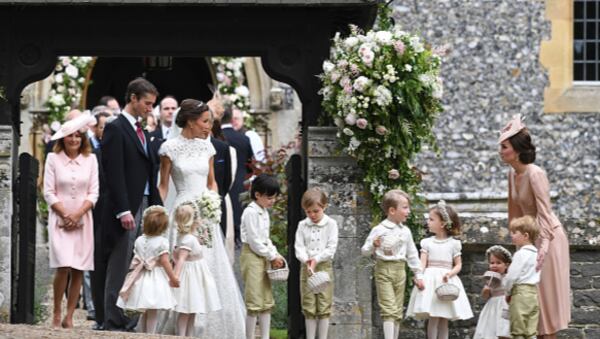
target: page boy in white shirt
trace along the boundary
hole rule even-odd
[[[513,244],[518,248],[517,252],[513,255],[513,260],[503,281],[507,301],[509,305],[511,335],[513,339],[530,338],[537,335],[537,330],[539,314],[539,308],[537,292],[537,285],[540,279],[540,274],[536,271],[537,255],[537,249],[533,244],[539,234],[539,228],[532,216],[526,216],[512,220],[509,227]]]

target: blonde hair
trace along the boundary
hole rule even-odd
[[[539,227],[533,217],[527,215],[519,218],[514,219],[510,222],[509,229],[510,231],[514,232],[518,231],[524,234],[528,234],[530,240],[533,245],[539,234]]]
[[[184,202],[177,207],[174,213],[174,221],[180,234],[187,234],[191,233],[193,225],[199,223],[199,218],[195,204],[191,202]]]
[[[151,206],[146,209],[143,214],[143,234],[150,236],[156,236],[160,235],[166,231],[169,223],[169,218],[167,213],[163,206]]]
[[[396,207],[400,202],[402,197],[406,199],[410,205],[410,197],[407,193],[402,190],[398,189],[392,189],[384,194],[382,200],[381,207],[386,215],[391,207]]]
[[[325,192],[317,187],[309,189],[304,193],[302,197],[301,204],[302,208],[305,209],[309,208],[314,205],[317,205],[322,208],[325,208],[328,203],[328,198]]]

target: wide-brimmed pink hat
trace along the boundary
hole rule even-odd
[[[500,132],[500,136],[498,140],[498,144],[515,135],[526,127],[523,122],[523,119],[519,113],[512,118]]]
[[[79,116],[71,120],[64,122],[58,131],[53,135],[52,134],[51,140],[57,140],[65,137],[78,131],[83,130],[81,131],[87,130],[88,127],[96,125],[96,119],[87,111]]]

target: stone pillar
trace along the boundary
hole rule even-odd
[[[371,220],[367,193],[364,189],[360,172],[354,159],[344,154],[340,154],[336,136],[336,129],[329,127],[310,127],[308,133],[308,187],[321,186],[329,195],[329,206],[326,213],[337,221],[339,228],[339,242],[333,264],[335,277],[334,304],[329,337],[334,338],[373,338],[372,310],[372,267],[369,260],[361,257],[360,248],[370,229]]]
[[[0,128],[0,323],[9,322],[10,318],[11,298],[11,231],[13,208],[12,195],[12,179],[13,173],[12,158],[13,134],[11,126],[1,125]]]

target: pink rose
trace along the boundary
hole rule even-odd
[[[350,113],[345,118],[346,125],[347,124],[352,126],[357,122],[356,120],[356,116],[354,114]]]
[[[361,129],[365,129],[367,127],[368,123],[368,121],[367,120],[363,118],[358,118],[356,122],[357,127]]]
[[[389,171],[388,172],[388,178],[394,180],[398,179],[400,176],[400,174],[398,170],[397,169],[393,169]]]
[[[386,135],[388,131],[387,128],[381,125],[378,125],[375,130],[377,134],[382,136]]]
[[[404,53],[405,47],[404,43],[402,41],[398,40],[399,41],[394,42],[394,48],[399,55],[402,55]]]

